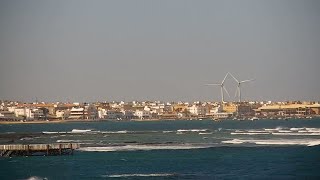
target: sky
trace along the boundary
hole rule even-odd
[[[269,100],[276,101],[295,100],[320,101],[320,1],[314,0],[203,0],[127,0],[102,1],[94,0],[27,0],[0,0],[0,99],[24,101],[53,101],[72,102],[152,100],[171,101],[220,101],[220,88],[213,86],[205,86],[206,83],[220,83],[226,73],[230,72],[240,80],[255,78],[255,81],[242,85],[243,100]],[[234,97],[236,82],[229,76],[226,80],[226,85],[231,97],[226,97],[227,102],[238,100]]]

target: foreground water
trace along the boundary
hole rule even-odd
[[[149,179],[253,179],[320,179],[320,173],[320,123],[320,119],[312,120],[291,120],[287,121],[277,120],[245,121],[231,121],[215,122],[207,120],[199,121],[169,121],[147,122],[100,122],[84,123],[0,125],[1,143],[41,143],[64,142],[76,142],[81,143],[81,148],[72,156],[64,156],[48,157],[40,156],[4,158],[0,159],[0,179],[26,179],[30,178],[49,179]],[[15,138],[10,139],[10,135],[15,136]]]

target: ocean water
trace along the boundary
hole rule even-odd
[[[39,156],[0,158],[0,179],[320,179],[320,119],[306,120],[285,120],[233,121],[229,120],[216,122],[210,120],[196,121],[167,121],[145,122],[113,122],[109,121],[84,123],[44,124],[30,124],[0,125],[0,144],[31,143],[77,142],[81,144],[81,148],[75,152],[73,156]]]

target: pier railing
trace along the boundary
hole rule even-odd
[[[26,144],[28,145],[22,144],[1,145],[0,146],[0,156],[13,156],[11,155],[18,156],[27,156],[32,155],[36,153],[42,153],[45,155],[58,155],[69,154],[73,154],[73,150],[80,148],[80,144],[74,143],[60,143],[58,144]]]
[[[20,144],[4,145],[0,145],[0,150],[47,150],[48,148],[51,149],[76,149],[80,148],[80,145],[76,143],[71,143],[67,144],[32,144],[24,145]]]

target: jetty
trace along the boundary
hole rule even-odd
[[[73,151],[76,149],[80,148],[80,144],[76,143],[56,143],[54,144],[16,144],[0,145],[0,157],[22,156],[49,156],[68,155],[73,155]]]

